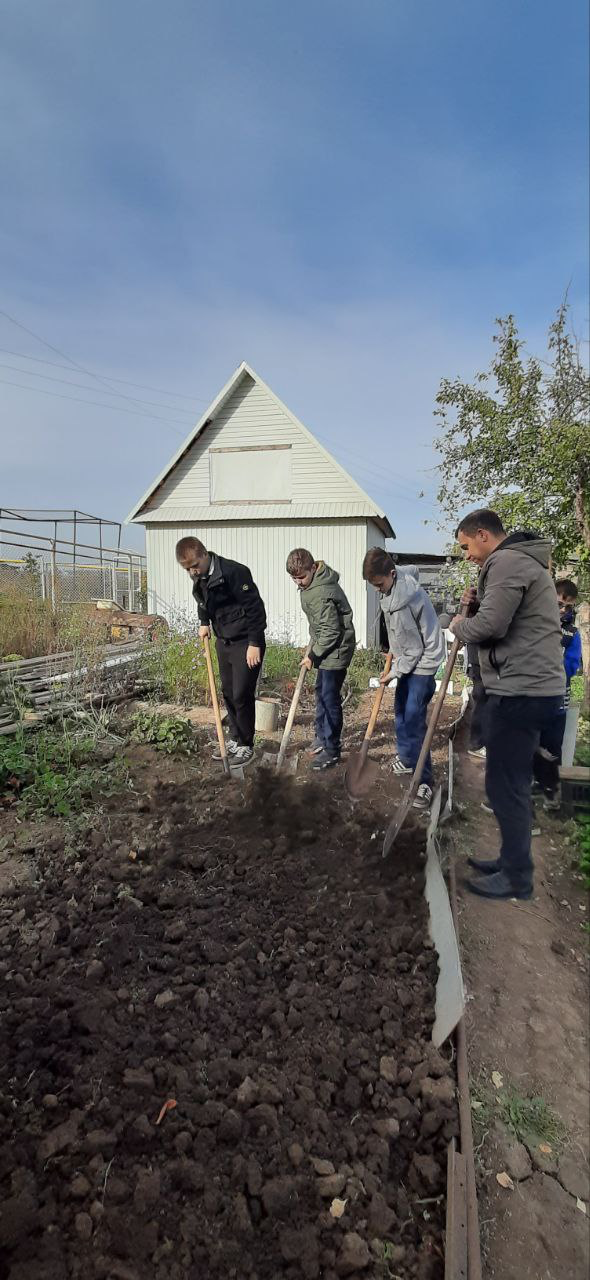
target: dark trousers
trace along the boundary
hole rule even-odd
[[[228,714],[230,736],[241,745],[252,747],[254,742],[255,722],[255,701],[256,687],[261,669],[261,664],[253,668],[248,667],[246,660],[248,641],[236,641],[226,642],[216,638],[216,648],[218,657],[220,678],[224,701]],[[261,657],[264,657],[264,645],[261,650]]]
[[[426,717],[428,705],[435,691],[436,685],[434,676],[412,674],[399,676],[395,692],[394,715],[398,754],[404,764],[414,770],[421,750],[426,730]],[[433,779],[431,757],[429,752],[424,766],[420,782],[431,786]]]
[[[532,814],[531,787],[535,754],[542,732],[551,727],[563,705],[563,697],[501,696],[489,693],[486,700],[485,740],[486,750],[486,792],[500,828],[501,838],[500,863],[515,889],[530,889],[533,879],[533,864],[531,854],[531,836]]]
[[[472,672],[471,714],[470,725],[469,750],[478,750],[485,744],[485,706],[487,697],[484,685],[478,675]]]
[[[326,669],[318,668],[315,689],[316,705],[315,728],[316,738],[324,744],[326,750],[331,754],[339,754],[343,719],[341,691],[346,675],[346,668],[338,669]]]
[[[535,778],[548,796],[554,796],[559,789],[559,766],[562,760],[562,750],[566,724],[566,708],[563,704],[558,713],[550,724],[542,730],[538,747],[535,753],[534,762],[534,772]]]

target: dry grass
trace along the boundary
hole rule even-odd
[[[23,658],[39,657],[52,653],[68,651],[104,643],[108,640],[108,629],[95,621],[86,605],[63,605],[53,610],[50,601],[34,600],[28,594],[13,585],[0,592],[0,661],[12,656]]]

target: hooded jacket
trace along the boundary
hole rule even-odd
[[[341,669],[349,667],[356,645],[352,609],[344,592],[339,583],[339,574],[320,560],[313,578],[309,586],[300,591],[301,605],[309,623],[310,637],[312,647],[310,655],[314,667],[325,669]]]
[[[393,655],[390,679],[409,674],[434,676],[445,656],[444,636],[430,598],[414,577],[398,569],[396,578],[389,592],[380,595],[381,610],[386,625],[390,651]]]
[[[478,643],[481,677],[487,693],[504,696],[558,696],[565,691],[561,625],[555,587],[548,570],[550,543],[530,533],[520,532],[507,537],[486,560],[480,572],[477,588],[478,610],[475,616],[459,621],[454,628],[455,634],[463,643]]]

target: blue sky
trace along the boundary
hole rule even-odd
[[[89,375],[24,358],[69,364],[0,314],[1,505],[77,507],[118,519],[129,510],[242,358],[248,361],[385,509],[397,531],[399,549],[428,550],[443,544],[436,527],[433,401],[441,376],[471,375],[489,362],[494,317],[513,311],[531,349],[541,352],[547,327],[567,285],[578,332],[587,337],[587,21],[585,1],[427,0],[301,0],[290,6],[271,0],[44,0],[4,0],[0,12],[0,138],[3,197],[0,214],[0,308],[75,362],[110,382],[118,397]],[[125,536],[135,546],[142,534],[132,529]]]

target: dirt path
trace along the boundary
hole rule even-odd
[[[548,1280],[586,1280],[589,1269],[589,1213],[588,944],[581,926],[588,917],[588,900],[572,867],[562,824],[540,814],[541,835],[532,841],[536,867],[535,896],[531,903],[492,903],[460,890],[460,926],[465,980],[468,993],[467,1026],[480,1188],[480,1215],[486,1280],[520,1280],[527,1276]],[[463,753],[459,758],[458,801],[465,806],[462,822],[454,824],[453,834],[459,882],[465,870],[464,856],[474,851],[482,855],[497,850],[496,823],[478,807],[483,794],[483,767]],[[554,1111],[564,1131],[541,1142],[531,1137],[528,1151],[505,1128],[507,1098],[518,1124],[524,1123],[523,1100],[538,1097]],[[514,1190],[500,1187],[495,1177],[505,1171],[512,1175]],[[491,1073],[499,1072],[503,1082],[497,1090]]]

